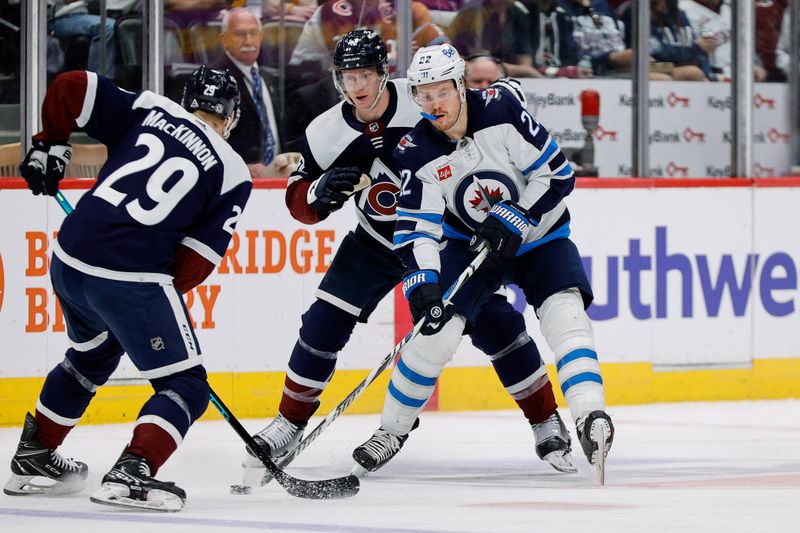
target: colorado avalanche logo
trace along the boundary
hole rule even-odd
[[[397,199],[399,192],[399,186],[384,172],[379,171],[373,179],[373,184],[367,189],[361,192],[358,201],[358,208],[368,217],[377,221],[394,221]]]
[[[456,187],[454,198],[456,211],[463,222],[474,229],[484,220],[492,206],[504,199],[509,199],[513,201],[518,201],[519,193],[516,185],[510,177],[500,172],[486,169],[464,177]]]

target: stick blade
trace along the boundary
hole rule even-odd
[[[352,475],[343,477],[318,481],[308,481],[296,479],[282,479],[276,478],[290,495],[300,498],[309,499],[339,499],[348,498],[356,495],[360,489],[360,483],[358,478]]]

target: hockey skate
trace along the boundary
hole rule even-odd
[[[4,493],[12,496],[41,494],[48,495],[59,495],[76,493],[83,489],[88,473],[88,468],[85,463],[64,458],[56,451],[49,449],[34,438],[38,425],[35,418],[27,412],[17,451],[11,462],[11,470],[12,474],[4,488]]]
[[[409,436],[408,434],[398,436],[390,433],[380,427],[369,440],[356,448],[353,453],[353,458],[356,462],[351,472],[351,474],[361,478],[369,472],[374,472],[383,466],[388,462],[398,453]],[[419,419],[415,419],[411,432],[419,426]]]
[[[167,512],[176,512],[181,510],[186,502],[186,492],[172,482],[162,482],[151,477],[149,465],[144,458],[130,453],[123,453],[114,466],[103,478],[101,488],[90,497],[91,502],[119,507]]]
[[[284,466],[292,461],[293,457],[292,452],[300,441],[307,425],[306,423],[292,423],[280,414],[265,428],[252,437],[260,448],[276,462],[280,462],[280,466]],[[231,492],[235,494],[249,494],[254,486],[264,486],[272,479],[272,475],[250,449],[246,448],[247,452],[242,462],[242,466],[244,470],[241,485],[231,485]]]
[[[574,474],[577,470],[571,455],[571,439],[558,412],[556,412],[543,422],[531,425],[536,443],[535,451],[538,457],[547,462],[557,471]]]
[[[614,427],[608,414],[603,411],[598,410],[590,412],[587,416],[576,419],[576,427],[579,440],[588,460],[595,468],[598,474],[601,486],[604,484],[604,473],[605,461],[609,450],[612,444],[614,435]]]

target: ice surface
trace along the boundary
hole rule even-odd
[[[594,473],[580,452],[571,426],[579,474],[560,474],[535,456],[532,433],[519,412],[424,413],[422,423],[393,462],[363,480],[360,494],[348,500],[321,501],[301,500],[289,496],[274,482],[248,496],[230,495],[229,484],[239,482],[243,447],[235,433],[222,422],[203,422],[193,427],[183,445],[159,473],[158,478],[175,481],[189,493],[186,508],[178,514],[122,511],[93,504],[87,499],[128,440],[132,425],[78,426],[61,449],[62,454],[86,461],[91,468],[86,488],[80,494],[53,498],[0,496],[0,528],[1,532],[37,531],[42,533],[97,532],[105,533],[215,531],[411,532],[617,532],[800,532],[800,400],[779,401],[666,404],[609,408],[616,427],[616,437],[606,468],[606,486],[599,486]],[[367,439],[378,425],[377,414],[340,417],[289,469],[293,475],[311,480],[348,474],[352,448]],[[19,427],[0,429],[0,459],[10,460],[19,436]],[[246,420],[245,426],[254,433],[268,422],[264,420]]]

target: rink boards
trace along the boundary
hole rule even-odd
[[[663,401],[800,398],[800,352],[798,280],[800,213],[800,179],[777,178],[749,180],[603,179],[582,181],[567,201],[573,218],[572,235],[580,250],[595,291],[596,302],[591,308],[609,404],[631,404]],[[186,298],[214,387],[239,417],[265,417],[276,413],[285,367],[299,328],[301,314],[310,303],[341,239],[355,224],[354,211],[346,208],[318,225],[304,226],[291,219],[284,205],[282,180],[259,180],[224,261],[209,279]],[[0,233],[0,425],[18,425],[25,411],[33,408],[44,376],[62,358],[67,345],[64,325],[46,273],[50,243],[64,216],[56,201],[31,196],[20,180],[1,180],[0,203],[4,218]],[[396,338],[408,331],[405,303],[389,295],[366,324],[357,326],[351,342],[339,356],[338,370],[324,397],[321,413],[335,405],[391,350]],[[442,377],[432,407],[444,410],[508,408],[513,404],[484,358],[466,339]],[[126,358],[108,385],[100,390],[85,418],[86,423],[133,420],[149,388]],[[354,412],[378,412],[382,406],[387,374],[350,408]],[[535,314],[529,309],[525,312],[530,334],[537,341],[555,384],[553,357],[539,333]],[[74,205],[92,182],[67,180],[64,193]],[[513,287],[508,296],[515,302],[521,301]]]

